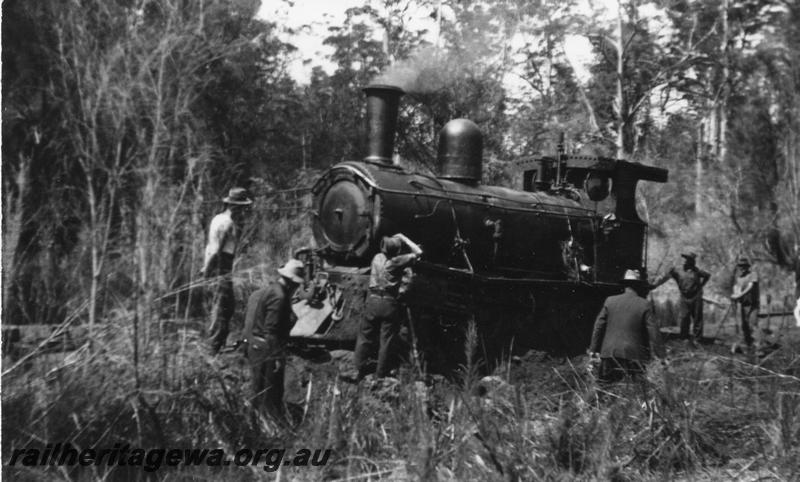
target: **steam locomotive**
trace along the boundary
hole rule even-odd
[[[647,225],[636,213],[636,187],[639,180],[667,182],[667,170],[609,158],[568,155],[561,148],[555,156],[519,160],[515,164],[522,177],[523,191],[481,184],[483,135],[474,123],[465,119],[451,120],[440,131],[438,150],[439,176],[410,172],[392,163],[392,158],[399,103],[404,92],[395,86],[373,85],[365,88],[367,107],[367,156],[361,161],[343,162],[328,169],[313,185],[313,231],[318,248],[297,253],[307,261],[314,297],[294,309],[299,319],[291,334],[296,342],[352,348],[364,311],[371,257],[378,251],[382,237],[401,232],[422,246],[425,256],[414,266],[413,279],[405,296],[410,334],[428,364],[441,367],[462,363],[473,354],[490,362],[515,351],[534,348],[565,353],[581,353],[588,345],[593,323],[605,297],[623,290],[619,281],[627,268],[638,268],[645,274]]]

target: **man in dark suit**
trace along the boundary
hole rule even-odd
[[[622,281],[626,290],[621,294],[607,298],[596,320],[589,352],[592,358],[600,358],[599,380],[607,382],[613,382],[621,380],[626,376],[636,377],[644,372],[644,363],[650,359],[653,353],[664,363],[665,351],[650,303],[644,297],[647,286],[641,279],[637,270],[627,270]]]
[[[279,276],[265,287],[254,292],[248,300],[245,319],[244,335],[247,345],[246,356],[251,366],[251,383],[253,391],[253,403],[260,411],[271,415],[280,422],[285,421],[283,396],[284,392],[284,377],[286,362],[286,347],[293,324],[292,315],[292,297],[299,286],[304,282],[305,268],[301,260],[291,259],[277,270]]]

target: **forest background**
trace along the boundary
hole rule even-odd
[[[275,205],[268,195],[284,188],[309,187],[318,172],[342,160],[360,158],[363,147],[363,86],[377,79],[397,82],[409,92],[402,109],[397,150],[402,163],[423,171],[432,171],[436,134],[446,121],[459,116],[473,119],[485,133],[485,182],[516,186],[511,161],[554,150],[560,132],[566,133],[567,150],[614,156],[670,169],[670,183],[642,188],[651,229],[651,271],[667,268],[684,248],[700,252],[703,265],[724,276],[714,276],[721,294],[730,288],[733,258],[749,254],[780,281],[775,290],[791,293],[790,278],[800,272],[800,163],[798,159],[800,102],[798,7],[789,1],[622,2],[609,25],[574,2],[440,2],[389,0],[349,9],[343,24],[327,26],[333,73],[314,65],[308,84],[298,84],[287,72],[296,48],[284,41],[285,27],[255,18],[259,5],[252,1],[167,1],[69,2],[44,5],[10,1],[3,5],[3,289],[4,319],[16,324],[61,322],[71,312],[92,323],[138,292],[144,305],[188,283],[199,267],[205,227],[229,186],[245,185],[264,201],[251,220],[254,264],[288,255],[287,236],[270,227],[281,219],[306,213]],[[588,78],[580,79],[565,53],[565,38],[578,35],[590,40],[594,52]],[[435,40],[427,30],[412,30],[408,12],[427,9],[441,26]],[[658,240],[675,247],[667,254]]]
[[[248,223],[245,254],[236,267],[251,282],[266,276],[296,248],[311,243],[305,188],[325,169],[342,160],[361,158],[363,150],[363,86],[377,80],[398,83],[407,91],[401,111],[397,151],[400,164],[432,172],[437,132],[450,118],[468,117],[484,131],[484,182],[519,187],[511,165],[514,160],[553,151],[562,131],[569,151],[619,157],[670,169],[669,184],[641,186],[642,208],[650,225],[650,274],[666,270],[684,249],[700,252],[700,264],[714,275],[708,293],[721,298],[730,293],[736,257],[750,256],[762,275],[763,288],[781,308],[800,295],[800,7],[791,0],[622,0],[612,16],[599,16],[576,1],[373,0],[347,10],[344,22],[327,26],[330,72],[312,64],[309,83],[299,83],[288,72],[297,48],[287,41],[287,26],[255,16],[260,3],[249,0],[84,0],[49,2],[6,0],[2,6],[3,324],[135,325],[135,357],[153,339],[164,339],[172,320],[196,314],[191,286],[200,267],[206,227],[228,188],[242,184],[258,199]],[[585,36],[593,49],[586,76],[565,55],[565,41],[572,36]],[[427,11],[439,28],[436,34],[415,27],[409,12]]]

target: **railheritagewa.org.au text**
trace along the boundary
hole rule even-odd
[[[132,448],[128,445],[116,444],[110,448],[77,448],[68,443],[52,443],[40,448],[13,449],[7,466],[97,466],[140,467],[149,472],[154,472],[163,467],[192,466],[218,467],[227,466],[259,466],[270,473],[276,471],[282,466],[306,467],[311,466],[323,466],[328,463],[332,449],[316,449],[302,448],[295,450],[280,448],[239,449],[232,454],[221,448]]]

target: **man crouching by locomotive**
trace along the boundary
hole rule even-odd
[[[282,423],[285,419],[283,399],[286,350],[292,325],[292,296],[304,280],[304,263],[295,259],[289,259],[285,265],[277,270],[280,276],[265,287],[254,292],[249,298],[246,310],[245,323],[243,335],[246,343],[246,355],[251,367],[251,381],[253,392],[253,403],[258,410],[270,414]]]
[[[415,262],[422,254],[421,248],[403,234],[397,234],[391,237],[384,237],[381,244],[381,251],[373,257],[371,264],[369,287],[369,292],[366,303],[366,315],[363,319],[360,327],[354,356],[358,380],[362,380],[368,373],[368,358],[374,355],[375,339],[379,337],[378,355],[376,371],[376,377],[382,378],[387,376],[394,360],[397,341],[403,313],[397,297],[405,268]],[[403,243],[412,251],[407,254],[400,254]]]
[[[623,294],[607,297],[595,323],[589,352],[592,359],[600,358],[599,380],[603,382],[615,382],[627,377],[635,378],[644,373],[644,363],[651,357],[651,352],[665,363],[665,351],[651,305],[644,297],[649,286],[641,280],[637,270],[627,270],[622,281],[625,287]]]

